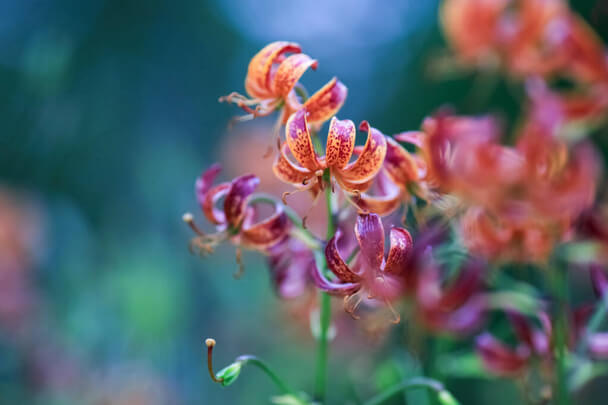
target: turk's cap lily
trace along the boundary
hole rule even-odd
[[[221,169],[220,165],[215,164],[201,175],[195,183],[195,190],[198,201],[204,214],[208,221],[215,225],[218,232],[233,240],[236,244],[261,250],[267,249],[287,237],[290,225],[282,205],[275,201],[273,213],[264,219],[258,220],[258,212],[254,198],[254,193],[259,183],[259,179],[251,174],[238,177],[229,182],[225,182],[214,185],[214,181]],[[202,232],[198,231],[200,237],[207,237]]]
[[[220,99],[235,103],[255,117],[267,115],[278,109],[283,109],[281,121],[283,124],[293,112],[304,107],[310,112],[310,123],[321,124],[335,114],[341,108],[347,96],[347,87],[335,77],[311,96],[302,102],[295,89],[302,89],[299,79],[309,69],[317,70],[318,62],[302,52],[301,47],[297,43],[282,41],[277,41],[267,45],[256,54],[250,61],[245,82],[245,89],[251,100],[235,93]]]
[[[312,277],[315,265],[314,255],[311,250],[298,240],[294,238],[288,238],[269,249],[268,263],[271,273],[271,277],[276,290],[279,296],[286,299],[296,298],[300,296],[312,286]]]
[[[387,144],[386,137],[379,131],[371,126],[365,120],[361,124],[359,129],[368,133],[367,141],[363,147],[355,147],[356,129],[354,123],[349,120],[338,120],[335,116],[330,123],[325,156],[319,156],[314,147],[308,122],[308,109],[300,109],[289,117],[286,126],[286,144],[281,147],[279,156],[276,158],[273,169],[279,179],[298,188],[317,190],[323,187],[323,174],[325,170],[330,170],[331,174],[345,191],[359,193],[366,190],[382,167],[387,151]],[[349,162],[353,156],[357,156],[356,160]],[[295,162],[289,157],[288,152],[293,156]]]

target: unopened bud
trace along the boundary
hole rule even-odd
[[[217,373],[217,377],[221,382],[221,386],[227,386],[233,383],[237,379],[241,371],[242,363],[238,361],[231,364],[221,370]]]

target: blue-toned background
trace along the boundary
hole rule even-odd
[[[221,159],[225,164],[224,180],[247,171],[267,172],[271,161],[260,159],[267,145],[268,120],[227,131],[228,120],[239,112],[235,107],[217,103],[219,96],[242,90],[248,61],[264,44],[279,39],[299,42],[306,53],[319,60],[319,70],[305,74],[304,84],[314,90],[336,74],[349,88],[348,100],[338,116],[358,122],[366,119],[387,134],[418,127],[425,116],[446,102],[464,114],[498,110],[508,117],[519,109],[516,102],[500,86],[492,98],[479,97],[478,77],[468,76],[454,80],[436,80],[430,62],[444,47],[437,23],[437,1],[288,1],[228,0],[202,1],[66,0],[7,0],[0,2],[0,404],[265,404],[274,389],[255,369],[247,370],[231,388],[223,389],[209,380],[203,360],[203,339],[211,335],[218,341],[216,360],[220,367],[245,351],[258,354],[281,369],[294,385],[309,390],[313,381],[314,343],[306,325],[292,305],[276,298],[261,256],[245,254],[247,273],[235,282],[234,250],[227,246],[204,260],[188,252],[191,233],[180,219],[185,210],[200,218],[193,192],[194,180],[201,170]],[[341,405],[353,390],[367,397],[375,382],[407,358],[403,350],[388,350],[388,342],[399,343],[396,331],[380,344],[365,339],[362,332],[344,319],[339,326],[331,364],[330,400]],[[509,383],[465,380],[449,382],[464,404],[512,404],[519,400]],[[608,11],[591,0],[575,4],[602,34],[608,33]],[[603,391],[600,383],[587,389],[588,398]],[[267,175],[261,186],[276,187]]]

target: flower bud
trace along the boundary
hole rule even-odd
[[[445,390],[443,390],[439,392],[438,397],[439,403],[442,405],[460,405],[460,404],[449,391]]]
[[[216,375],[217,379],[221,381],[221,386],[227,386],[233,383],[238,377],[240,373],[242,365],[242,362],[238,361],[231,364],[219,371]]]

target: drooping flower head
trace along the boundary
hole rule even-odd
[[[356,128],[353,122],[349,120],[338,120],[335,116],[330,123],[325,156],[319,156],[315,150],[308,122],[308,110],[300,109],[289,118],[286,125],[286,143],[280,146],[280,153],[275,160],[273,168],[276,175],[279,179],[302,190],[309,190],[315,195],[327,185],[323,177],[327,170],[331,178],[335,179],[344,191],[352,193],[359,193],[367,189],[376,175],[380,170],[387,152],[387,142],[384,135],[364,121],[360,125],[361,131],[367,131],[368,135],[365,145],[361,148],[355,147]],[[350,162],[352,155],[357,155],[357,160]],[[296,162],[289,158],[289,153],[295,158]]]
[[[353,315],[363,299],[373,299],[385,304],[394,312],[390,303],[401,296],[404,290],[403,275],[408,258],[413,245],[411,235],[406,229],[395,227],[390,230],[390,249],[385,258],[385,243],[384,228],[379,216],[375,214],[360,214],[357,218],[355,229],[355,234],[358,244],[358,250],[351,261],[344,259],[338,248],[338,241],[341,236],[340,231],[328,242],[325,251],[325,255],[328,267],[337,280],[330,280],[318,270],[313,273],[315,282],[320,289],[332,294],[345,297],[345,310]],[[395,313],[395,321],[399,322],[399,315]]]
[[[221,170],[220,166],[216,164],[203,173],[196,181],[195,188],[197,198],[203,212],[208,221],[215,226],[217,232],[213,234],[206,234],[195,225],[191,214],[185,214],[184,219],[198,235],[192,242],[192,247],[196,249],[202,254],[212,253],[214,248],[220,241],[229,240],[237,246],[237,259],[240,265],[240,246],[264,252],[271,247],[285,239],[289,231],[290,224],[282,206],[278,202],[273,204],[273,213],[265,219],[258,219],[257,203],[252,197],[260,179],[253,175],[244,175],[236,178],[231,181],[213,185],[216,176]]]
[[[302,97],[306,97],[304,88],[298,81],[308,68],[317,69],[318,62],[307,55],[301,52],[301,48],[297,43],[279,41],[268,44],[251,59],[245,83],[246,92],[252,98],[248,99],[237,93],[233,93],[219,100],[233,102],[250,114],[249,118],[268,115],[276,111],[281,110],[280,122],[284,124],[292,113],[304,107],[309,113],[309,120],[311,124],[320,124],[336,114],[343,104],[347,95],[347,88],[335,77],[315,93],[304,101]]]

